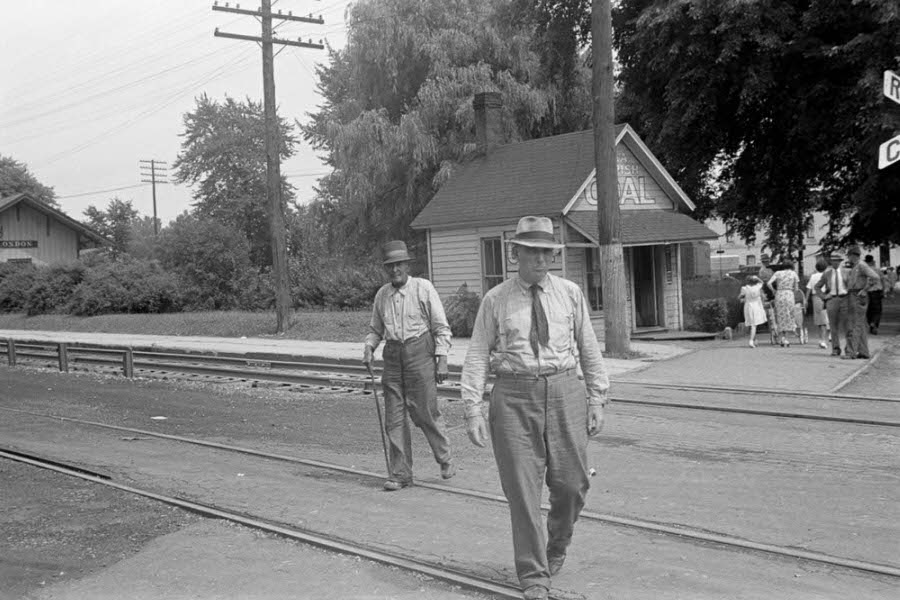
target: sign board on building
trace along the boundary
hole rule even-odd
[[[900,160],[900,134],[880,145],[878,165],[879,169],[883,169],[892,164]]]
[[[8,249],[23,248],[34,248],[38,247],[38,240],[0,240],[0,248]]]
[[[900,75],[889,70],[885,70],[883,84],[883,92],[885,96],[891,99],[895,102],[900,103]]]

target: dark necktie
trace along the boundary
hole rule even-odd
[[[537,357],[539,353],[539,345],[547,346],[549,342],[549,329],[546,314],[542,305],[539,294],[541,289],[539,285],[533,284],[530,288],[532,299],[531,328],[529,337],[531,346],[535,356]]]

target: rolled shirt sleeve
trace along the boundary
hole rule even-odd
[[[430,320],[429,327],[435,342],[435,356],[447,356],[451,347],[451,331],[445,311],[439,296],[436,290],[431,282],[423,279],[422,284],[429,310]]]
[[[385,327],[382,315],[380,309],[383,303],[383,297],[386,289],[382,286],[376,294],[373,304],[372,316],[370,320],[369,329],[365,339],[365,345],[371,347],[374,351],[380,344],[384,336]]]

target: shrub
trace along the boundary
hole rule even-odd
[[[377,266],[369,264],[346,264],[342,261],[337,259],[317,262],[299,260],[291,262],[292,297],[297,307],[322,307],[341,310],[349,310],[369,307],[377,291],[384,283],[382,271]]]
[[[28,290],[24,308],[29,316],[48,313],[65,312],[68,304],[76,288],[83,280],[86,269],[82,263],[57,264],[46,268],[37,269],[34,282]]]
[[[24,312],[28,296],[28,291],[34,283],[38,275],[38,269],[31,265],[1,264],[0,269],[0,312]]]
[[[701,331],[710,332],[717,332],[723,330],[727,324],[728,314],[728,309],[726,301],[722,298],[715,298],[713,299],[702,299],[693,301],[691,306],[693,315],[697,326]]]
[[[471,337],[480,303],[480,298],[478,294],[469,291],[466,283],[463,283],[453,295],[444,301],[446,314],[453,337]]]
[[[183,305],[176,279],[173,275],[163,272],[155,262],[127,260],[122,262],[110,262],[86,271],[83,280],[75,289],[67,308],[73,314],[84,316],[112,313],[157,313],[177,311]]]

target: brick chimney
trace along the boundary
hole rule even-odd
[[[475,114],[475,125],[477,152],[482,155],[488,153],[503,142],[503,132],[501,120],[502,100],[500,92],[481,92],[474,95],[473,106]]]

